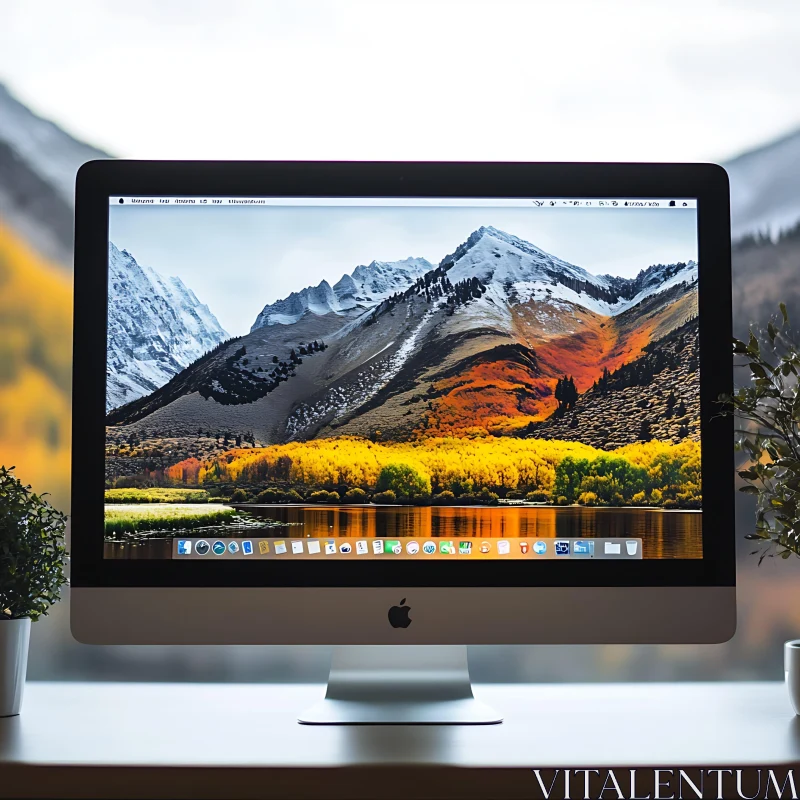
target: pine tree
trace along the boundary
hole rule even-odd
[[[578,393],[573,379],[571,376],[565,385],[565,401],[567,410],[572,410],[578,398]]]
[[[608,368],[604,367],[602,375],[598,383],[601,393],[605,394],[608,391],[610,374]]]

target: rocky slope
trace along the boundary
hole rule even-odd
[[[583,442],[602,449],[612,449],[631,443],[653,439],[677,443],[685,439],[699,440],[699,352],[698,326],[696,318],[675,329],[666,336],[646,346],[644,354],[630,363],[603,375],[591,388],[579,395],[570,409],[553,413],[546,421],[531,425],[525,432],[530,437]]]

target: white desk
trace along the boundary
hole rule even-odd
[[[22,716],[0,720],[0,797],[129,798],[180,798],[365,797],[374,798],[421,797],[541,797],[531,768],[580,768],[679,767],[770,766],[800,764],[800,718],[794,717],[782,683],[535,685],[478,686],[476,695],[502,712],[506,721],[503,725],[474,727],[311,727],[296,724],[296,713],[322,696],[322,686],[185,684],[33,683],[27,686]],[[583,797],[582,778],[573,778],[573,797]]]

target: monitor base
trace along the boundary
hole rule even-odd
[[[474,698],[470,681],[466,646],[341,646],[334,649],[325,699],[301,714],[298,721],[302,724],[317,725],[482,725],[502,723],[502,717],[489,707]]]

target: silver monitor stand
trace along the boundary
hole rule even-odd
[[[406,724],[447,725],[480,725],[501,723],[502,719],[495,711],[474,698],[470,681],[466,646],[337,646],[334,650],[325,698],[298,717],[301,724],[330,725]]]

